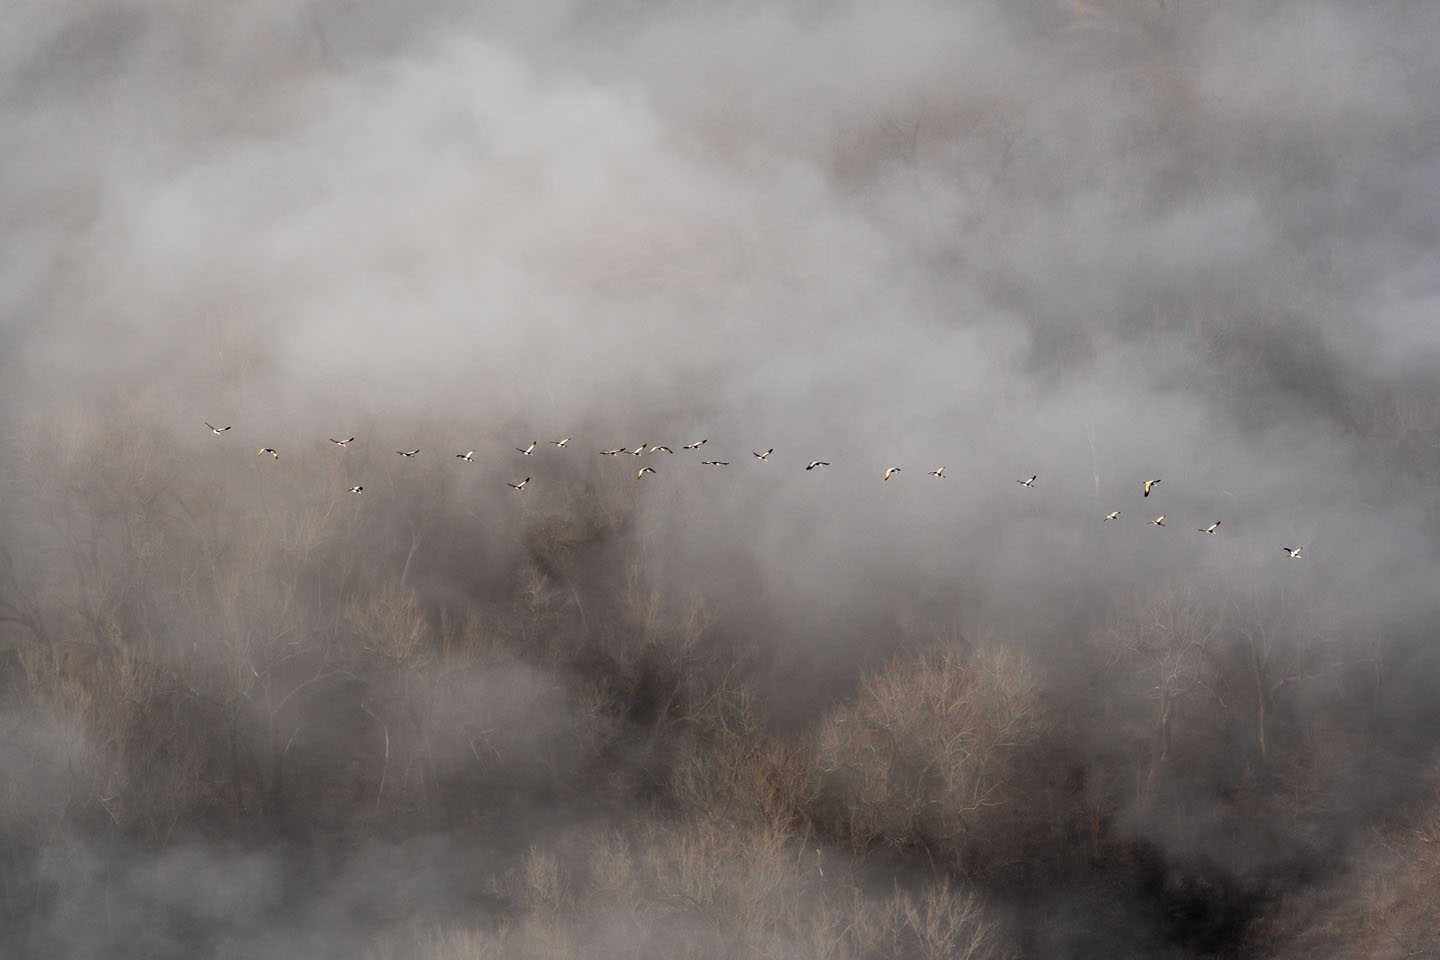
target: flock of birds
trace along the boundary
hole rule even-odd
[[[630,455],[637,457],[659,453],[674,454],[674,450],[668,445],[643,443],[635,448],[622,447],[599,451],[602,456]],[[533,439],[526,447],[515,447],[517,452],[525,456],[533,456],[541,442]],[[1151,479],[1142,482],[1142,496],[1148,498],[1162,479]],[[1281,548],[1291,559],[1302,559],[1303,546],[1292,547],[1286,546]],[[1217,520],[1205,527],[1195,528],[1199,532],[1216,535],[1222,521]],[[762,452],[752,452],[752,457],[761,462],[768,462],[775,449],[769,448]],[[531,481],[531,477],[527,476],[517,482],[506,482],[510,488],[521,492]],[[888,481],[903,470],[900,466],[892,466],[884,470],[882,481]],[[805,465],[805,471],[831,466],[830,461],[812,460]],[[638,468],[636,480],[658,472],[653,466],[646,465]],[[730,460],[700,460],[701,465],[717,467],[730,466]],[[230,425],[218,427],[206,422],[205,424],[216,437],[232,429]],[[328,438],[330,442],[342,448],[348,447],[356,438],[352,436],[345,439]],[[682,446],[682,450],[697,451],[707,443],[707,438]],[[1035,486],[1038,474],[1015,481],[1028,489]],[[547,443],[563,450],[572,440],[568,436],[559,440],[552,440]],[[472,449],[463,453],[455,453],[455,458],[468,462],[472,461],[476,451]],[[1148,521],[1151,526],[1164,527],[1167,515],[1163,513]],[[262,446],[257,455],[262,457],[267,454],[278,460],[278,450]],[[946,466],[941,465],[926,475],[944,480]],[[1102,517],[1102,523],[1120,519],[1122,512],[1117,509]],[[421,449],[394,451],[401,457],[412,458],[420,454]],[[363,494],[365,486],[358,484],[348,488],[351,494]]]

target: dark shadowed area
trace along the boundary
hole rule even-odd
[[[1440,954],[1440,182],[1440,6],[1421,0],[1080,0],[716,3],[62,0],[6,6],[0,70],[0,955],[89,958],[623,958],[1416,957]]]

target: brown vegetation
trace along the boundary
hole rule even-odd
[[[3,886],[8,943],[44,948],[50,935],[33,917],[65,917],[95,896],[81,859],[96,842],[120,842],[137,857],[200,843],[275,849],[343,846],[376,833],[441,832],[459,849],[488,850],[488,865],[456,880],[444,914],[399,897],[365,920],[375,956],[641,956],[994,957],[1109,941],[1116,922],[1200,951],[1243,948],[1255,955],[1314,940],[1292,917],[1310,915],[1375,956],[1424,954],[1435,874],[1435,797],[1402,772],[1408,741],[1385,739],[1379,661],[1335,655],[1318,611],[1289,608],[1254,592],[1232,602],[1172,586],[1138,594],[1062,656],[1001,638],[906,643],[798,729],[775,725],[764,694],[768,655],[731,635],[712,600],[667,590],[628,542],[622,505],[533,517],[513,568],[461,563],[440,590],[430,554],[454,537],[412,538],[404,513],[380,534],[358,521],[340,481],[251,495],[217,469],[165,477],[148,462],[183,456],[152,436],[116,464],[83,457],[23,466],[5,478],[34,504],[4,554],[5,778],[0,813],[7,848]],[[1016,919],[1059,888],[1112,904],[1060,934]],[[1394,786],[1392,797],[1352,789],[1343,779],[1367,768]],[[1360,873],[1319,881],[1356,843],[1368,850]],[[1357,811],[1385,811],[1380,832],[1355,830]]]

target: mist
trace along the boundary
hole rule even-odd
[[[1433,4],[1121,0],[866,4],[475,4],[74,2],[13,5],[0,46],[0,605],[0,952],[14,956],[465,957],[547,956],[1400,957],[1436,952],[1440,817],[1437,572],[1440,568],[1440,71]]]

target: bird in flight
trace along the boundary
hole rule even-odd
[[[808,471],[821,466],[827,466],[831,465],[829,461],[812,461],[808,463],[805,469]]]
[[[568,436],[558,441],[554,440],[550,441],[551,444],[563,449],[567,445],[571,438]]]
[[[1149,497],[1152,487],[1162,481],[1158,479],[1154,480],[1148,480],[1143,482],[1143,497]]]
[[[349,492],[353,494],[362,494],[364,490],[363,485],[356,485],[349,488]]]
[[[928,475],[940,478],[944,478],[944,472],[946,468],[943,465],[932,471],[930,471]]]
[[[354,441],[355,437],[353,436],[343,440],[332,438],[328,438],[330,442],[344,448],[350,443]]]
[[[1015,481],[1023,486],[1032,487],[1034,484],[1038,475],[1032,475],[1029,478]]]
[[[457,453],[455,457],[468,462],[472,461],[475,450],[470,450],[465,453]]]
[[[413,457],[421,452],[419,448],[409,451],[395,451],[397,454],[407,458]]]
[[[614,456],[627,452],[627,448],[616,448],[611,450],[601,451],[601,455]]]
[[[895,473],[901,472],[901,468],[897,467],[890,467],[885,470],[883,479],[886,481]]]
[[[1148,522],[1153,525],[1160,526],[1165,526],[1164,521],[1166,518],[1166,514],[1161,514],[1156,518]]]
[[[516,490],[521,490],[530,482],[530,478],[528,476],[518,483],[507,483],[507,485]]]
[[[231,426],[216,427],[207,422],[204,424],[211,430],[214,435],[218,436],[223,433],[230,430]]]
[[[762,461],[766,461],[773,452],[773,448],[769,448],[764,453],[752,452],[753,456]]]
[[[635,456],[643,455],[648,447],[648,444],[642,443],[639,447],[629,452]]]
[[[728,461],[709,460],[700,462],[703,465],[722,466],[729,465]]]
[[[1197,528],[1198,532],[1202,532],[1214,535],[1221,522],[1220,521],[1216,521],[1206,528]]]
[[[637,473],[636,477],[637,481],[647,473],[656,473],[656,470],[652,467],[647,466],[641,468]]]
[[[708,442],[708,438],[690,444],[684,445],[683,449],[692,450],[697,449]]]
[[[668,453],[673,454],[673,450],[665,445],[654,445],[649,448],[647,453],[652,454],[658,451],[662,451]]]
[[[1281,547],[1292,559],[1302,559],[1301,552],[1304,546],[1292,548],[1288,547]]]
[[[271,454],[274,459],[278,460],[278,452],[273,448],[266,447],[259,450],[256,456],[262,456],[267,453]]]
[[[1111,520],[1118,519],[1121,514],[1121,511],[1117,510],[1108,514],[1103,518],[1102,523],[1107,522]]]
[[[514,448],[518,451],[525,455],[532,455],[539,441],[532,441],[530,445],[526,448]]]

